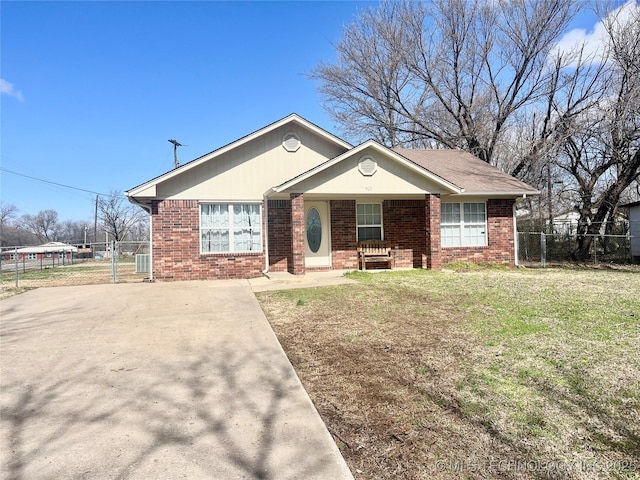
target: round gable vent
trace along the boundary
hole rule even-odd
[[[373,176],[377,169],[377,162],[371,157],[363,157],[358,164],[358,168],[361,174],[367,176]]]
[[[298,136],[294,133],[291,132],[284,135],[283,139],[282,144],[285,150],[289,152],[294,152],[298,150],[301,146],[301,142]]]

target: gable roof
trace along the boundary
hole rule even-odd
[[[210,152],[184,164],[172,170],[154,178],[125,192],[127,196],[132,197],[137,195],[148,189],[155,187],[157,184],[181,174],[186,171],[251,141],[261,136],[292,122],[296,123],[332,143],[346,149],[352,149],[352,145],[300,116],[293,113],[277,121],[224,146]]]
[[[437,175],[446,179],[464,190],[464,195],[485,194],[489,193],[499,195],[534,195],[539,194],[538,190],[492,166],[467,152],[460,150],[394,149],[394,151]]]
[[[269,192],[274,193],[282,192],[311,177],[349,158],[362,152],[366,149],[370,148],[390,158],[423,176],[441,187],[446,191],[450,193],[463,193],[463,188],[441,175],[426,168],[413,160],[394,151],[380,144],[373,140],[369,140],[334,158],[322,163],[279,185],[271,188]]]
[[[60,242],[49,242],[42,245],[37,246],[25,247],[17,250],[18,253],[33,253],[66,252],[77,252],[78,248],[75,246],[67,244]]]

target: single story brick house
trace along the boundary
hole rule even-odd
[[[165,281],[176,280],[250,278],[273,272],[303,274],[310,269],[358,269],[357,245],[359,240],[382,239],[392,245],[396,268],[422,268],[439,269],[443,263],[459,260],[514,263],[516,259],[514,204],[517,198],[538,194],[535,189],[461,150],[432,150],[390,149],[372,140],[354,146],[299,116],[293,114],[125,192],[130,201],[141,206],[151,214],[151,278]]]
[[[25,247],[6,251],[2,253],[2,260],[16,260],[16,254],[18,260],[42,260],[46,259],[67,260],[72,260],[74,254],[78,252],[78,247],[60,242],[49,242],[42,245]]]

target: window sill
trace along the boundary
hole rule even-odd
[[[257,256],[265,254],[261,251],[259,252],[200,252],[200,256],[211,257],[230,257],[228,258],[237,257]]]

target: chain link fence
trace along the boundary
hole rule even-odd
[[[67,245],[59,248],[40,246],[21,246],[3,247],[0,252],[0,291],[16,288],[31,288],[51,286],[100,284],[144,281],[148,276],[149,242],[114,241],[78,246]]]
[[[542,232],[518,232],[518,260],[520,265],[531,266],[546,266],[550,264],[576,263],[575,253],[578,248],[578,236],[571,233],[558,233],[550,234]],[[631,250],[631,237],[628,233],[623,235],[594,235],[588,259],[580,259],[581,263],[587,262],[595,264],[603,263],[616,264],[630,264],[634,261]]]

